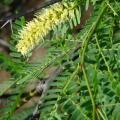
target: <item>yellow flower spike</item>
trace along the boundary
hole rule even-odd
[[[16,47],[19,53],[20,51],[22,55],[25,55],[30,51],[37,45],[41,42],[42,42],[43,38],[53,29],[58,25],[68,20],[74,16],[73,14],[74,12],[74,3],[72,2],[68,4],[66,3],[60,2],[49,6],[48,8],[44,9],[43,9],[35,15],[35,17],[32,21],[28,22],[24,28],[19,32],[20,39]]]

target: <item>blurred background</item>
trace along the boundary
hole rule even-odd
[[[9,47],[10,47],[9,43],[11,39],[12,29],[12,24],[14,23],[16,19],[22,16],[24,16],[26,21],[30,21],[34,16],[34,14],[39,7],[43,4],[45,4],[45,2],[49,2],[51,0],[1,0],[0,3],[0,53],[2,53],[8,56],[9,58],[9,51],[10,53]],[[92,12],[93,8],[93,6],[89,6],[88,9],[89,10],[84,11],[82,16],[80,25],[74,27],[73,32],[74,35],[83,27],[86,21],[90,16]],[[39,48],[34,50],[33,51],[32,56],[31,56],[29,61],[32,63],[33,63],[37,60],[38,61],[44,58],[45,52],[46,52],[45,48]],[[9,72],[4,70],[0,68],[0,83],[1,83],[6,80],[8,80],[11,76]]]
[[[0,55],[1,53],[5,55],[10,59],[11,59],[9,54],[10,52],[9,47],[10,49],[10,43],[12,31],[12,26],[16,19],[18,19],[20,17],[24,16],[26,21],[30,21],[34,16],[34,12],[35,13],[37,8],[38,8],[43,4],[46,2],[48,2],[51,0],[1,0],[0,3]],[[30,63],[35,63],[37,60],[37,62],[41,61],[42,58],[43,60],[46,53],[46,50],[47,49],[39,47],[41,48],[34,49],[32,53],[32,55],[29,60]],[[77,26],[75,26],[73,30],[72,29],[74,35],[84,26],[85,22],[90,16],[93,9],[93,7],[91,6],[89,6],[88,10],[84,11],[81,19],[81,23]],[[0,85],[3,82],[7,81],[12,76],[9,71],[3,69],[0,64]],[[54,70],[51,68],[47,70],[47,73],[50,74]],[[0,101],[0,108],[5,107],[4,105],[3,107],[3,102]],[[30,107],[31,102],[30,104],[26,105]],[[30,89],[31,87],[31,86],[27,88]],[[1,60],[0,63],[2,63]]]
[[[17,15],[22,16],[22,14],[25,16],[26,20],[30,20],[33,16],[34,12],[34,10],[44,2],[46,1],[44,0],[29,0],[31,1],[25,0],[1,0],[0,3],[0,29],[1,27],[0,32],[0,52],[5,52],[5,53],[9,51],[5,48],[7,47],[8,49],[9,45],[8,42],[10,38],[11,32],[12,32],[11,27],[12,22],[14,22],[14,19],[13,18],[17,16],[14,14],[19,14]],[[33,10],[33,12],[30,12],[28,11],[30,11]],[[26,13],[28,12],[29,12],[30,13]]]
[[[26,21],[30,21],[33,17],[36,9],[38,7],[42,5],[40,4],[45,4],[43,3],[48,1],[46,0],[0,0],[0,55],[2,54],[6,56],[10,59],[11,59],[9,54],[10,52],[10,44],[12,32],[12,26],[17,18],[24,16]],[[36,60],[38,61],[44,58],[45,53],[45,49],[43,48],[39,48],[35,50],[34,50],[32,55],[29,61],[30,62],[35,62]],[[0,84],[10,79],[12,75],[11,74],[9,71],[2,68],[1,65],[0,66]],[[3,100],[5,99],[0,98],[0,109],[6,107],[6,103],[10,101]],[[38,98],[34,97],[31,101],[26,104],[25,107],[29,107],[33,105],[34,102],[30,102],[33,101],[34,101]],[[30,85],[28,89],[32,89]],[[0,64],[2,63],[1,58],[0,60]],[[17,17],[16,18],[16,19],[13,18]],[[10,91],[11,90],[7,91],[10,92]],[[34,85],[33,86],[34,88]]]
[[[28,21],[32,19],[34,15],[35,9],[45,2],[49,1],[47,0],[0,0],[0,53],[2,53],[8,56],[9,58],[9,51],[10,53],[9,49],[10,45],[9,44],[11,38],[12,28],[12,24],[13,24],[15,20],[14,17],[18,17],[24,15],[24,16],[27,22]],[[4,81],[9,79],[10,77],[10,75],[8,71],[2,70],[0,67],[0,83]],[[42,49],[38,50],[34,53],[34,57],[31,57],[31,61],[34,61],[36,55],[37,59],[41,59],[42,56],[43,58],[44,50],[45,49],[40,48]],[[16,16],[17,15],[19,16]]]

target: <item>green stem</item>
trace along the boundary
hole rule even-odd
[[[111,70],[109,66],[103,53],[98,41],[97,34],[95,34],[95,37],[98,48],[101,55],[104,61],[108,71],[110,80],[112,81],[116,81],[113,76]]]
[[[96,108],[94,98],[92,94],[91,87],[90,89],[90,84],[88,79],[84,66],[82,70],[83,70],[84,79],[85,79],[88,90],[91,100],[93,109],[93,120],[95,120],[95,114]]]
[[[97,110],[99,114],[103,120],[108,120],[107,117],[106,119],[102,112],[98,109]]]
[[[71,76],[63,89],[63,92],[66,93],[66,90],[69,85],[74,78],[77,73],[78,73],[80,66],[78,65],[76,69]]]
[[[115,17],[117,15],[118,16],[117,12],[116,12],[112,6],[110,4],[108,0],[106,0],[106,3],[113,13]]]
[[[82,52],[81,59],[81,65],[84,67],[82,67],[84,78],[85,79],[88,90],[91,100],[93,109],[93,114],[92,112],[93,116],[92,114],[93,117],[93,120],[97,119],[96,118],[95,111],[96,113],[96,108],[94,98],[92,94],[91,88],[90,85],[86,72],[84,64],[85,54],[88,44],[97,26],[106,8],[106,4],[107,3],[103,2],[100,9],[100,13],[96,20],[92,25],[89,31],[88,31],[86,36],[83,42]]]

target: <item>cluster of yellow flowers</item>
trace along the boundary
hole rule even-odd
[[[68,4],[61,2],[60,2],[52,5],[45,9],[45,8],[41,10],[41,11],[36,14],[34,19],[26,24],[26,25],[19,33],[20,39],[16,47],[19,53],[20,51],[22,55],[25,55],[30,51],[37,45],[41,42],[42,42],[43,38],[53,29],[58,25],[68,20],[74,16],[74,12],[75,4],[72,2]]]

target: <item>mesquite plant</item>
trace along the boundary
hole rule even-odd
[[[5,120],[75,120],[120,120],[120,48],[120,0],[63,0],[47,5],[42,8],[35,13],[35,17],[30,21],[26,22],[24,16],[17,19],[13,24],[13,31],[10,42],[10,58],[6,57],[3,53],[0,53],[0,68],[9,71],[13,75],[11,79],[0,84],[0,89],[1,101],[7,99],[7,101],[3,108],[0,109],[0,119]],[[34,63],[30,63],[29,60],[34,50],[40,47],[44,47],[47,51],[44,60]],[[37,95],[37,99],[31,107],[25,109],[23,106]],[[92,6],[91,15],[84,21],[84,25],[82,25],[84,13]],[[47,76],[46,69],[48,68],[53,68],[53,72]],[[32,89],[29,85],[36,83]],[[82,26],[79,29],[75,30],[76,26]],[[26,92],[26,87],[29,86],[30,90]],[[19,112],[22,107],[24,108]]]

